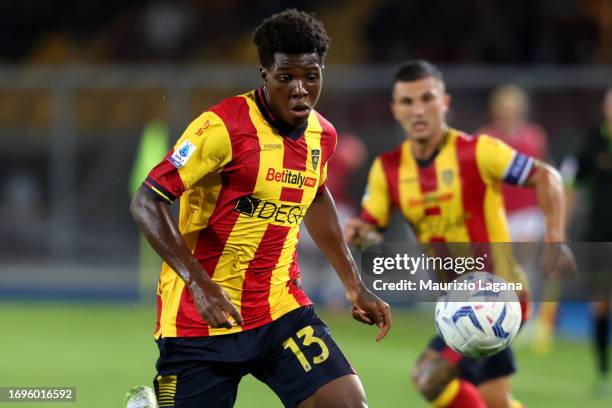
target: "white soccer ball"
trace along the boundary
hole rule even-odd
[[[438,300],[435,310],[435,322],[438,333],[449,347],[467,357],[483,357],[493,355],[507,348],[516,336],[521,325],[522,315],[520,304],[516,292],[511,289],[507,289],[509,285],[501,277],[485,272],[473,272],[462,276],[454,281],[453,290],[449,290]]]

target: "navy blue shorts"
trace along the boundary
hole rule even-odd
[[[180,338],[162,338],[157,341],[160,354],[156,367],[158,374],[153,381],[160,408],[174,408],[233,407],[236,398],[238,384],[243,376],[251,374],[269,386],[278,396],[286,407],[295,407],[323,385],[342,376],[355,373],[350,364],[332,338],[329,329],[315,313],[312,306],[305,306],[292,311],[266,325],[246,331],[233,334],[206,337]]]
[[[471,358],[463,356],[449,348],[440,336],[435,336],[429,344],[429,348],[439,352],[448,361],[458,369],[459,377],[472,383],[478,385],[487,381],[513,374],[516,370],[514,355],[510,347],[505,349],[500,352],[488,357],[478,358]]]

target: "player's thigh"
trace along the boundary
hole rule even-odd
[[[305,307],[290,315],[290,319],[284,319],[272,333],[274,345],[264,359],[252,373],[256,377],[267,384],[279,397],[286,407],[295,407],[315,394],[323,387],[342,377],[348,377],[336,383],[334,389],[338,391],[338,387],[346,387],[346,392],[337,394],[335,402],[342,403],[344,398],[349,401],[365,399],[361,385],[356,378],[355,373],[350,364],[331,336],[328,328],[314,313],[312,307]],[[333,405],[346,408],[353,405]]]
[[[478,386],[479,393],[486,404],[487,408],[511,408],[511,381],[510,376],[505,376],[486,381],[482,383]]]
[[[331,381],[322,386],[312,395],[298,405],[298,408],[366,408],[367,404],[364,389],[357,375],[350,374]]]
[[[516,372],[516,367],[513,350],[509,347],[500,352],[491,356],[481,359],[481,366],[479,375],[476,383],[480,393],[488,408],[505,408],[510,407],[511,395],[511,382],[510,384],[511,375]]]

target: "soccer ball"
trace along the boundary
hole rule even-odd
[[[507,282],[495,275],[484,272],[473,272],[462,276],[453,282],[453,290],[449,290],[438,300],[435,310],[435,323],[438,333],[449,347],[467,357],[486,357],[497,353],[508,347],[517,334],[521,325],[522,315],[520,304],[515,290],[503,290]]]

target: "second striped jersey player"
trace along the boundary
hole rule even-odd
[[[394,150],[378,155],[371,167],[365,194],[362,201],[361,219],[382,230],[387,227],[392,210],[397,207],[410,225],[418,241],[422,243],[506,243],[511,241],[506,218],[501,190],[502,183],[522,186],[535,169],[535,159],[518,153],[500,140],[484,135],[476,137],[449,127],[433,155],[425,161],[416,159],[411,152],[413,141],[407,140]],[[487,245],[473,246],[473,251],[467,254],[474,257],[485,255],[485,270],[493,272],[509,282],[520,283],[525,290],[517,295],[522,299],[523,317],[526,320],[528,311],[527,294],[528,282],[521,268],[514,260],[509,245]],[[457,276],[453,273],[440,275],[439,279],[448,280]],[[465,252],[461,245],[455,245],[454,251]],[[433,250],[442,248],[434,245]]]
[[[393,81],[391,111],[406,133],[406,141],[396,148],[377,157],[372,165],[359,219],[350,220],[345,230],[346,241],[355,243],[378,236],[377,230],[387,227],[392,209],[399,209],[420,243],[468,243],[471,251],[485,251],[488,256],[485,270],[494,272],[510,282],[526,284],[521,270],[514,260],[509,246],[490,244],[510,242],[501,189],[502,183],[535,187],[540,198],[540,204],[547,219],[547,239],[552,242],[564,242],[561,186],[557,172],[549,166],[517,152],[499,140],[483,135],[475,137],[448,127],[445,117],[451,102],[441,72],[427,61],[409,61],[398,70]],[[414,384],[419,392],[436,407],[462,408],[515,408],[521,405],[512,398],[509,378],[516,370],[510,347],[492,356],[481,359],[466,358],[449,348],[437,335],[418,359],[412,371]],[[458,246],[432,245],[433,249],[456,251]],[[452,271],[441,280],[458,276]]]

